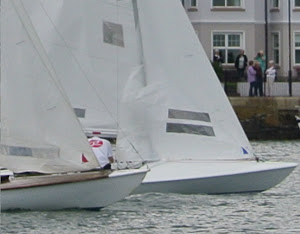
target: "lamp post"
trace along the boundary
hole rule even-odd
[[[266,67],[267,69],[268,61],[268,0],[265,0],[265,59]],[[265,97],[266,89],[266,76],[265,71],[263,71],[264,83],[264,95]]]
[[[292,60],[291,55],[291,5],[290,0],[288,0],[288,32],[289,48],[289,66],[288,75],[289,91],[289,96],[292,96],[292,77],[291,60]]]

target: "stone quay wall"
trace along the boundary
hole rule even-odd
[[[300,115],[300,97],[228,97],[235,111],[246,134],[250,140],[277,140],[300,139],[300,132],[294,115]]]

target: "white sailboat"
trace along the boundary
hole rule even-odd
[[[43,1],[44,19],[43,23],[34,20],[35,14],[32,14],[33,21],[40,26],[39,34],[44,37],[50,58],[60,58],[69,61],[70,67],[78,70],[72,77],[86,83],[90,83],[105,107],[111,110],[110,126],[117,123],[123,126],[118,133],[117,152],[119,162],[128,161],[128,155],[131,162],[136,161],[136,152],[152,167],[141,184],[134,193],[156,192],[193,193],[206,193],[210,194],[263,191],[276,185],[290,174],[297,164],[278,162],[262,162],[257,160],[250,144],[233,110],[179,1],[171,0],[126,0],[122,1],[106,0],[97,2],[93,1],[85,1],[85,7],[80,7],[80,14],[72,14],[74,8],[81,1],[62,1],[54,7],[49,1]],[[74,107],[79,103],[74,99],[80,99],[85,111],[89,112],[88,98],[84,98],[82,87],[87,87],[87,85],[76,86],[81,92],[67,92]],[[108,40],[109,44],[117,43],[119,48],[105,46],[103,42],[90,38],[103,38],[101,34],[97,35],[98,27],[109,28],[109,33],[116,41]],[[107,11],[106,20],[97,20],[89,14],[92,5],[95,11],[100,11],[104,5],[118,6],[116,11]],[[117,60],[108,65],[93,54],[103,46],[108,50],[104,57],[117,53]],[[54,65],[61,73],[70,74],[70,69],[60,66],[59,62],[52,59]],[[65,79],[71,75],[65,75],[60,77],[64,86],[69,86]],[[105,128],[99,120],[94,122],[98,129]],[[47,21],[53,38],[41,25],[45,26]],[[94,73],[85,74],[92,63]],[[124,35],[120,37],[120,25],[124,26]],[[123,95],[115,97],[112,90]],[[114,117],[120,110],[121,114],[118,119]],[[80,26],[75,27],[74,22],[80,22]],[[86,115],[86,122],[93,120]],[[107,99],[115,103],[105,104]],[[79,21],[83,14],[84,21]],[[118,23],[111,25],[110,21]],[[93,33],[94,37],[89,36]]]
[[[158,163],[152,164],[151,169],[135,193],[150,192],[205,193],[209,194],[241,192],[263,191],[272,187],[279,183],[296,167],[296,163],[277,163],[257,162],[250,144],[232,108],[188,19],[179,1],[165,0],[163,1],[137,1],[139,15],[147,84],[144,90],[147,113],[152,117],[153,121],[149,130],[152,142],[160,159]],[[166,9],[173,14],[165,14]],[[149,96],[149,90],[153,91]],[[151,16],[155,13],[156,17]]]
[[[147,171],[143,169],[131,169],[115,171],[97,169],[99,165],[78,120],[57,78],[56,73],[51,64],[29,17],[22,0],[1,0],[1,130],[0,153],[1,177],[1,210],[19,209],[40,210],[47,210],[73,208],[102,208],[122,199],[132,192],[142,181]]]

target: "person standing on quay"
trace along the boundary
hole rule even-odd
[[[266,95],[268,96],[272,96],[272,93],[275,79],[276,75],[276,70],[274,66],[274,62],[275,61],[271,60],[269,62],[269,67],[266,71],[265,73],[266,75]]]
[[[257,54],[257,56],[253,59],[258,62],[259,62],[261,70],[262,70],[263,74],[265,73],[266,67],[266,58],[265,58],[263,50],[260,50]]]
[[[259,62],[256,61],[254,65],[254,68],[256,72],[256,79],[255,94],[256,96],[260,95],[258,96],[263,96],[263,73],[261,68]]]
[[[248,60],[247,56],[244,54],[244,50],[242,49],[241,48],[240,53],[237,57],[235,61],[235,68],[236,68],[240,79],[244,78],[245,70],[247,66]]]
[[[253,96],[256,91],[256,72],[253,66],[254,62],[251,60],[250,62],[249,60],[249,65],[247,69],[247,79],[250,86],[249,87],[249,96]]]
[[[222,62],[223,64],[223,58],[221,52],[217,49],[215,49],[214,57],[213,58],[213,62],[217,62],[221,64]]]

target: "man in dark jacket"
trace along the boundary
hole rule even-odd
[[[241,48],[240,53],[237,57],[235,61],[235,67],[237,70],[239,77],[240,78],[244,78],[245,70],[247,66],[248,60],[247,56],[244,54],[244,50],[242,49]]]

